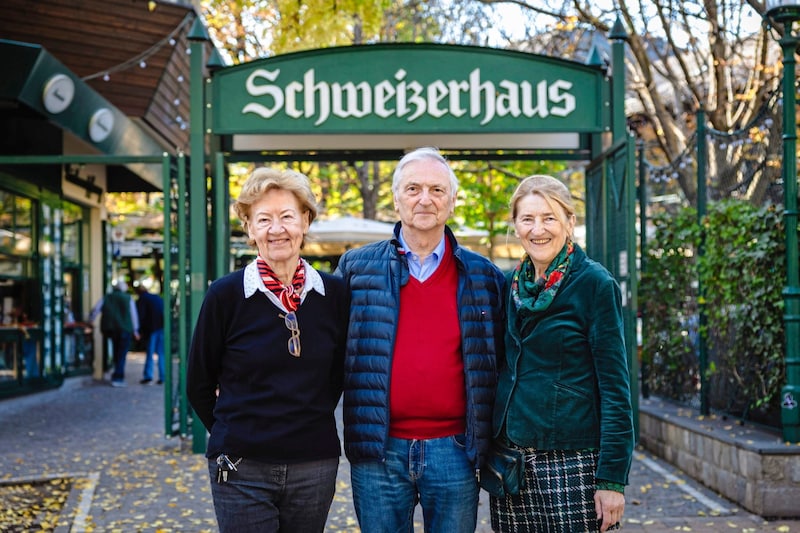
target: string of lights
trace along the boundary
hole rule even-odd
[[[141,68],[146,68],[147,64],[147,60],[155,54],[165,45],[175,46],[177,42],[176,36],[192,21],[194,16],[190,12],[184,18],[172,32],[141,53],[119,64],[86,76],[81,79],[87,81],[97,78],[102,77],[104,81],[109,81],[111,74],[123,71],[137,65]],[[190,49],[187,48],[186,53],[190,55]]]
[[[728,132],[708,127],[706,131],[706,140],[720,150],[725,150],[758,145],[762,145],[768,141],[774,122],[773,117],[781,103],[780,91],[776,90],[772,92],[762,105],[752,120],[746,125],[739,129]],[[674,160],[662,165],[657,165],[644,158],[644,164],[647,168],[650,179],[653,183],[667,183],[678,179],[684,170],[695,163],[694,155],[697,151],[697,136],[695,131],[687,141],[685,148]],[[753,173],[765,169],[768,165],[765,160],[755,166],[752,161],[746,161],[748,173]],[[740,188],[748,183],[741,181],[728,190]]]
[[[696,153],[696,133],[693,133],[687,142],[684,149],[674,160],[669,162],[664,165],[658,166],[644,159],[644,163],[648,169],[652,181],[656,183],[669,181],[678,178],[678,169],[682,170],[688,165],[693,164],[693,159],[692,154]]]

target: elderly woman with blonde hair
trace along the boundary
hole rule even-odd
[[[187,374],[187,396],[197,416],[209,432],[207,455],[214,505],[220,532],[260,531],[322,532],[333,497],[341,447],[333,414],[342,391],[343,363],[349,303],[343,280],[315,270],[299,253],[318,209],[307,176],[294,171],[258,167],[246,181],[234,206],[251,243],[258,250],[258,257],[242,269],[214,281],[208,289],[195,328],[189,354]]]
[[[625,509],[624,488],[627,483],[634,442],[629,374],[624,339],[620,286],[603,266],[589,258],[572,238],[576,218],[570,191],[562,182],[550,176],[536,175],[523,179],[510,200],[513,229],[526,253],[515,269],[507,275],[505,355],[498,360],[499,376],[493,420],[495,445],[524,457],[522,474],[512,493],[494,493],[490,499],[492,528],[498,532],[594,532],[617,528]]]

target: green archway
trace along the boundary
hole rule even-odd
[[[624,32],[614,31],[610,70],[594,52],[589,64],[506,50],[433,44],[384,44],[321,49],[266,58],[213,71],[209,79],[203,79],[202,46],[192,49],[192,155],[189,194],[190,228],[214,236],[209,246],[205,235],[192,239],[189,266],[179,263],[180,280],[191,280],[181,293],[189,295],[187,323],[194,324],[209,280],[206,263],[211,247],[217,276],[226,272],[228,247],[226,163],[236,161],[328,160],[332,159],[397,160],[407,149],[431,144],[445,151],[450,159],[539,159],[584,161],[587,166],[587,253],[607,266],[623,286],[626,333],[634,398],[638,397],[638,371],[635,357],[636,269],[636,244],[634,224],[635,189],[632,141],[624,124]],[[195,452],[204,450],[205,429],[197,423],[193,429]],[[211,167],[211,209],[215,222],[209,226],[206,163]],[[191,32],[196,42],[208,38],[199,22]],[[210,144],[213,148],[207,158],[198,158]],[[187,337],[189,328],[179,328]]]

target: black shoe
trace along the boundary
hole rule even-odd
[[[147,384],[153,381],[151,380],[153,379],[147,378],[140,380],[140,384]]]
[[[160,385],[163,384],[163,380],[159,379],[156,383]]]

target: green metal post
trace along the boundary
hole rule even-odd
[[[798,269],[798,256],[797,157],[796,152],[797,138],[795,82],[795,52],[799,41],[792,32],[792,26],[799,14],[795,12],[793,17],[786,19],[784,36],[779,40],[783,51],[783,179],[785,211],[787,285],[783,292],[784,304],[786,384],[782,389],[782,420],[784,441],[800,442],[800,374],[800,283]]]
[[[189,322],[187,300],[189,294],[186,281],[188,271],[187,264],[187,249],[189,245],[187,226],[187,213],[186,208],[187,186],[186,159],[185,154],[181,152],[178,156],[177,189],[177,211],[178,269],[178,279],[177,288],[178,300],[177,304],[179,310],[178,319],[179,387],[180,394],[179,411],[179,431],[181,436],[187,435],[189,410],[187,397],[185,392],[186,356],[188,349]]]
[[[172,158],[165,152],[162,163],[163,211],[163,246],[162,250],[163,266],[163,284],[161,288],[164,305],[164,353],[158,355],[165,359],[164,367],[165,373],[164,396],[164,428],[166,437],[172,435],[174,375],[173,373],[172,332],[171,274],[172,269],[171,252],[172,245],[171,232],[171,177],[170,166]]]
[[[590,160],[594,161],[604,153],[603,138],[611,128],[611,106],[604,104],[611,101],[610,77],[608,73],[608,67],[601,57],[596,47],[593,46],[586,64],[600,68],[604,74],[604,78],[597,96],[598,101],[603,103],[601,112],[603,128],[603,133],[590,133],[590,146],[591,151]],[[587,202],[586,213],[587,217],[586,232],[586,251],[589,256],[595,258],[605,258],[605,252],[606,230],[603,226],[605,221],[605,205],[589,205],[595,202]],[[601,165],[596,171],[592,166],[585,168],[585,188],[588,193],[592,188],[592,181],[599,182],[598,203],[602,204],[605,197],[604,187],[605,181],[605,166]],[[594,212],[600,213],[601,217],[594,219]]]
[[[215,245],[215,276],[220,277],[226,274],[230,269],[230,234],[229,211],[229,196],[228,181],[226,176],[224,154],[218,151],[215,155],[214,187],[214,202],[213,206],[214,218],[213,226]]]
[[[706,122],[704,110],[699,108],[697,115],[697,220],[701,230],[698,251],[698,262],[704,256],[706,232],[702,229],[707,210],[707,178],[706,174],[707,164]],[[698,369],[700,385],[700,414],[709,415],[707,375],[708,369],[706,335],[705,335],[707,320],[705,304],[705,291],[702,276],[698,275],[698,294],[697,301],[698,323]]]
[[[230,195],[224,155],[221,151],[219,136],[211,135],[211,125],[213,121],[213,93],[214,73],[224,67],[224,62],[217,48],[213,46],[206,66],[211,75],[206,81],[205,121],[207,126],[207,132],[210,136],[208,141],[209,151],[214,154],[213,158],[212,187],[213,200],[211,208],[212,216],[212,222],[211,227],[214,245],[213,252],[214,263],[213,268],[214,280],[230,272],[230,230],[229,203]]]
[[[625,42],[629,38],[620,18],[618,16],[609,35],[612,40],[612,125],[613,143],[620,141],[628,135],[627,122],[624,103],[625,103]]]
[[[205,45],[210,39],[201,19],[197,16],[189,33],[191,57],[190,64],[190,148],[189,215],[192,234],[190,256],[190,284],[189,319],[192,326],[196,322],[207,287],[207,260],[208,214],[207,216],[208,192],[205,164],[205,127],[204,123],[205,107],[204,87]],[[196,418],[192,423],[193,450],[196,454],[205,452],[206,436],[206,429]]]
[[[638,282],[636,254],[636,215],[635,211],[636,199],[636,185],[635,172],[636,164],[635,143],[633,137],[627,133],[626,128],[627,144],[625,151],[626,160],[624,200],[626,234],[624,239],[626,251],[624,260],[628,263],[624,267],[627,273],[628,307],[625,317],[627,329],[625,338],[629,361],[629,371],[635,438],[638,443],[640,434],[639,412],[639,396],[640,392],[639,381],[639,363],[637,345],[637,311],[639,307],[638,298]]]
[[[640,228],[639,235],[640,260],[639,267],[639,275],[642,276],[646,272],[647,260],[647,185],[646,181],[647,175],[645,165],[645,150],[644,143],[640,141],[638,144],[638,190],[639,212],[639,224]],[[649,370],[649,361],[643,349],[640,357],[641,385],[641,393],[643,398],[649,398],[650,394],[649,387],[647,381]],[[645,337],[645,332],[644,328],[646,315],[644,306],[640,306],[638,319],[641,321],[641,332],[642,344]]]
[[[614,216],[618,204],[613,200],[617,194],[615,182],[624,179],[626,191],[629,184],[635,185],[634,175],[619,176],[620,166],[616,163],[620,153],[614,153],[608,160],[604,195],[606,199],[607,207],[605,211],[606,219],[604,223],[606,228],[607,254],[605,258],[607,265],[617,265],[617,273],[620,278],[627,277],[627,280],[619,280],[628,284],[635,278],[634,271],[628,267],[628,262],[625,258],[635,258],[635,247],[631,255],[630,247],[635,241],[626,232],[620,240],[619,234],[613,241],[609,231],[619,232],[620,228],[614,228]],[[618,16],[609,35],[612,42],[611,83],[611,115],[612,145],[616,146],[628,138],[627,118],[625,112],[625,43],[628,37],[621,20]],[[631,325],[635,322],[625,315],[626,337],[630,359],[629,363],[633,362],[635,350],[630,340]],[[635,228],[635,213],[631,210],[630,216],[626,216],[626,229]],[[619,244],[621,239],[625,246],[628,255],[623,256]],[[628,301],[626,305],[630,314],[636,312],[630,309],[632,302]],[[628,294],[623,294],[623,299],[628,300]],[[632,374],[631,383],[637,382]],[[631,372],[635,366],[629,364]],[[623,170],[623,174],[627,169],[628,164]],[[625,206],[625,200],[620,203]]]
[[[636,314],[638,306],[638,277],[636,273],[636,256],[635,207],[636,189],[635,166],[635,147],[628,129],[625,108],[626,85],[625,80],[625,46],[628,36],[620,17],[617,17],[609,36],[612,41],[612,144],[625,143],[623,169],[616,162],[617,155],[612,159],[613,171],[617,175],[622,169],[623,176],[615,175],[615,181],[624,180],[623,190],[616,193],[622,195],[621,201],[613,202],[610,195],[615,194],[610,185],[606,187],[607,205],[624,209],[624,235],[617,242],[624,246],[610,246],[609,250],[617,255],[609,264],[616,264],[624,294],[625,304],[624,315],[625,337],[628,359],[634,427],[637,442],[639,437],[639,380],[636,323]],[[607,227],[611,228],[611,219],[605,222]],[[606,210],[607,217],[611,217],[611,210]]]
[[[628,138],[627,118],[625,112],[625,42],[628,37],[621,20],[618,16],[609,36],[612,41],[611,83],[612,95],[611,107],[612,145],[616,146]],[[605,195],[607,205],[604,212],[606,215],[605,226],[607,246],[606,247],[607,255],[605,259],[607,265],[617,265],[617,273],[620,278],[627,276],[628,280],[634,279],[633,272],[623,261],[619,244],[619,236],[620,228],[615,228],[614,217],[617,204],[614,199],[617,194],[615,182],[623,179],[630,183],[634,180],[633,175],[623,176],[617,175],[620,169],[616,162],[619,155],[615,153],[608,161],[606,176]],[[626,329],[626,343],[628,343],[629,367],[632,373],[635,350],[631,342],[631,310],[630,306],[632,302],[626,302],[628,312],[624,318]],[[630,254],[630,245],[636,240],[629,240],[629,235],[625,234],[623,238],[628,258],[635,257],[635,250]],[[635,216],[626,216],[626,229],[634,228]],[[611,238],[611,231],[617,232],[616,238]],[[631,383],[638,382],[631,374]],[[628,295],[623,293],[623,299],[627,301]]]

